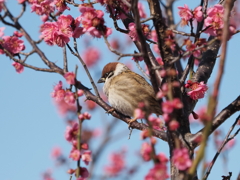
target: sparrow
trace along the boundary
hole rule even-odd
[[[103,90],[104,94],[108,97],[109,102],[114,109],[110,109],[110,113],[115,110],[123,114],[134,118],[129,121],[129,126],[133,122],[137,120],[137,117],[134,117],[134,110],[139,107],[139,103],[144,103],[144,109],[147,114],[155,113],[157,115],[161,115],[162,113],[161,107],[156,98],[155,93],[152,87],[143,77],[136,73],[132,71],[125,65],[121,63],[117,62],[108,63],[103,69],[101,77],[98,81],[98,83],[104,83]]]

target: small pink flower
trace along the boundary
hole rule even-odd
[[[101,57],[101,53],[100,53],[99,49],[98,49],[94,47],[88,47],[83,53],[83,59],[87,66],[90,67],[94,65],[99,61]]]
[[[60,147],[55,147],[52,149],[51,156],[52,158],[56,159],[60,156],[62,155],[62,151]]]
[[[68,72],[64,74],[64,78],[65,78],[68,84],[73,84],[71,85],[75,84],[75,74],[72,72]]]
[[[32,5],[31,3],[31,7],[32,11],[30,12],[35,12],[36,14],[41,15],[45,14],[48,15],[52,12],[54,12],[54,3],[50,0],[44,0],[40,1],[33,1]]]
[[[159,163],[161,164],[156,164],[153,168],[149,170],[148,174],[145,176],[145,180],[165,180],[169,178],[168,172],[167,171],[167,167],[165,163]]]
[[[75,161],[76,161],[80,160],[81,154],[79,150],[75,149],[71,151],[69,157],[70,158],[71,158]]]
[[[137,33],[135,23],[130,23],[128,26],[129,31],[128,35],[132,38],[133,41],[137,41],[138,40],[138,36]],[[151,38],[151,33],[148,25],[144,24],[142,24],[142,29],[143,33],[146,37],[147,38]]]
[[[78,90],[77,94],[79,98],[80,97],[84,95],[84,91],[82,90]]]
[[[24,66],[22,64],[15,62],[12,63],[12,64],[15,68],[17,73],[19,73],[19,74],[23,72],[24,70]]]
[[[65,134],[65,139],[70,142],[71,142],[76,139],[78,131],[78,123],[75,123],[71,126],[67,126]]]
[[[146,142],[145,141],[142,145],[140,152],[141,155],[145,162],[146,161],[150,161],[151,159],[151,155],[152,149],[151,145]]]
[[[172,113],[174,109],[181,109],[183,106],[182,101],[181,103],[180,99],[176,98],[171,101],[166,101],[162,103],[162,109],[164,113],[168,114]]]
[[[133,60],[137,62],[139,61],[143,61],[144,60],[142,56],[133,56],[132,59]]]
[[[22,37],[23,35],[24,34],[17,31],[14,31],[14,36],[18,37]]]
[[[134,110],[134,117],[138,119],[144,119],[145,113],[139,108],[138,108]]]
[[[193,12],[193,18],[197,20],[199,22],[201,22],[203,18],[202,7],[203,6],[199,6],[195,8]]]
[[[68,104],[74,104],[75,102],[75,94],[69,91],[66,91],[64,98],[64,101]]]
[[[105,173],[109,175],[110,176],[115,176],[117,175],[124,169],[125,165],[124,155],[124,151],[120,151],[122,152],[112,153],[110,156],[110,165],[105,166],[104,169]]]
[[[205,93],[208,89],[207,85],[206,84],[205,85],[203,81],[199,83],[200,82],[193,82],[189,80],[185,86],[185,87],[190,89],[190,91],[186,93],[194,100],[198,100],[197,99],[203,98]]]
[[[213,36],[216,36],[218,30],[223,28],[224,22],[223,23],[224,7],[222,5],[218,4],[217,4],[213,7],[208,9],[207,11],[207,15],[208,15],[204,22],[204,24],[206,27],[211,26],[205,31],[204,32]]]
[[[15,36],[4,36],[2,37],[3,41],[4,42],[1,42],[3,47],[11,53],[14,54],[20,53],[19,52],[24,50],[25,48],[24,41]]]
[[[183,149],[175,149],[173,152],[172,160],[174,165],[180,170],[183,170],[181,171],[188,169],[192,164],[192,162],[190,158],[189,157],[188,150],[185,148],[181,148]]]
[[[3,3],[6,1],[4,0],[0,0],[0,13],[3,7]]]
[[[66,10],[66,9],[69,10],[71,9],[67,6],[65,1],[63,0],[54,0],[55,7],[56,7],[58,11],[62,12]]]
[[[172,131],[174,131],[178,129],[179,127],[179,123],[175,120],[171,120],[173,121],[170,121],[169,125],[169,129]]]
[[[92,162],[92,157],[91,153],[92,155],[91,151],[86,151],[82,154],[81,158],[85,163],[87,166],[91,160]]]
[[[138,2],[138,7],[140,18],[146,18],[147,16],[145,12],[144,7],[142,3]]]
[[[193,15],[191,11],[187,5],[185,4],[184,3],[184,7],[178,7],[179,11],[178,13],[181,18],[182,18],[182,22],[181,23],[183,26],[188,24],[188,21],[193,18]]]

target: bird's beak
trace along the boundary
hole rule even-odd
[[[105,78],[100,78],[98,81],[98,83],[104,83],[105,82]]]

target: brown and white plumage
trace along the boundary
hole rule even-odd
[[[149,114],[154,113],[158,115],[162,114],[160,106],[155,97],[154,91],[151,85],[141,76],[136,73],[132,72],[128,67],[121,63],[117,62],[113,62],[108,64],[103,68],[102,75],[98,82],[100,83],[105,82],[103,89],[104,93],[107,95],[109,102],[113,108],[125,115],[132,117],[134,116],[134,111],[138,106],[140,102],[144,102],[146,109]]]

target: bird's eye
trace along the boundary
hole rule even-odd
[[[107,73],[106,72],[104,76],[105,78],[109,78],[115,73],[111,72],[108,72]]]

